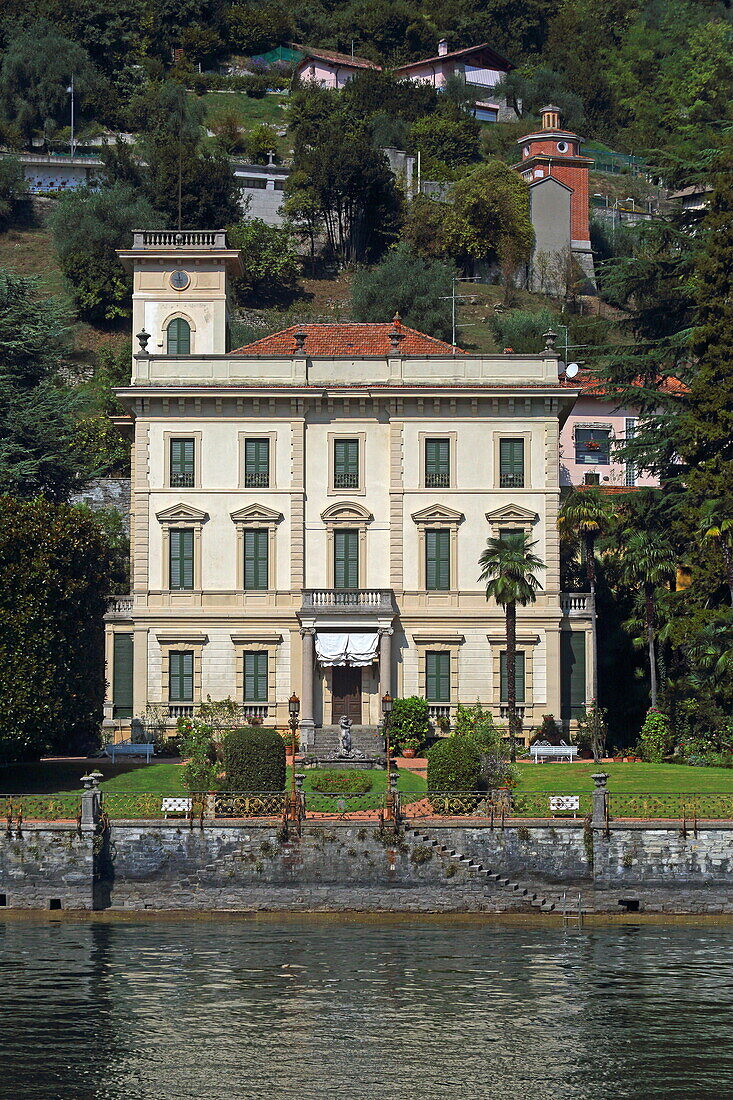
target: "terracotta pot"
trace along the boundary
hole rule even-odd
[[[405,758],[416,758],[416,750],[412,749],[404,748],[402,751],[402,756]]]

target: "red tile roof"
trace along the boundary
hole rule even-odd
[[[586,371],[582,371],[576,377],[569,379],[564,376],[561,380],[561,385],[574,389],[579,388],[582,396],[593,396],[602,399],[606,397],[614,398],[613,388],[609,391],[604,380]],[[689,392],[688,387],[681,381],[672,376],[661,381],[658,388],[660,392],[677,396],[684,396]],[[640,380],[637,385],[642,385]]]
[[[235,350],[229,354],[258,357],[285,357],[298,355],[340,358],[383,357],[394,354],[393,343],[394,337],[400,356],[452,356],[465,354],[462,349],[403,325],[397,314],[391,323],[357,323],[353,322],[296,324]]]
[[[487,42],[476,46],[468,47],[433,56],[399,66],[394,71],[396,75],[404,73],[418,66],[444,61],[448,59],[455,59],[482,52],[489,55],[489,59],[498,70],[504,68],[508,71],[516,67],[490,47]]]
[[[318,59],[341,66],[366,69],[372,69],[381,71],[382,67],[369,59],[333,51],[314,49],[293,42],[293,48],[302,51],[305,55],[305,61],[309,59]],[[298,67],[302,66],[304,62],[300,62]]]

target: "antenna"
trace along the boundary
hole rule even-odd
[[[579,372],[579,366],[577,362],[572,362],[567,365],[565,372],[566,377],[573,378],[577,376]]]

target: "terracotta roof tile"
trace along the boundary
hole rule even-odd
[[[395,68],[395,74],[405,73],[414,68],[423,65],[466,56],[480,51],[487,53],[498,69],[504,67],[508,70],[515,68],[513,64],[490,47],[489,43],[483,43],[476,46],[466,47],[443,54],[439,54],[413,62],[402,65]],[[492,90],[487,87],[487,91]]]
[[[257,357],[281,357],[296,356],[345,358],[384,357],[394,353],[393,338],[397,345],[397,355],[420,357],[427,355],[452,356],[465,354],[461,349],[402,324],[397,315],[391,323],[359,323],[353,322],[296,324],[237,349],[229,354]]]
[[[305,61],[309,59],[318,59],[348,67],[370,69],[381,71],[382,67],[377,63],[365,58],[328,50],[315,49],[305,46],[293,43],[294,48],[302,51],[305,55]],[[301,67],[304,62],[300,62]]]
[[[573,389],[579,388],[582,396],[594,396],[600,398],[615,396],[613,392],[608,390],[605,383],[601,378],[586,371],[582,371],[573,379],[561,378],[561,385]],[[660,381],[659,388],[660,392],[677,396],[685,396],[689,391],[688,387],[681,381],[673,376]],[[640,380],[638,384],[641,388],[642,384]]]

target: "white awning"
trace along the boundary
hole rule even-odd
[[[379,638],[378,632],[335,633],[337,632],[321,633],[317,632],[315,638],[315,647],[317,660],[323,666],[341,666],[348,665],[358,667],[370,665],[377,657]]]

